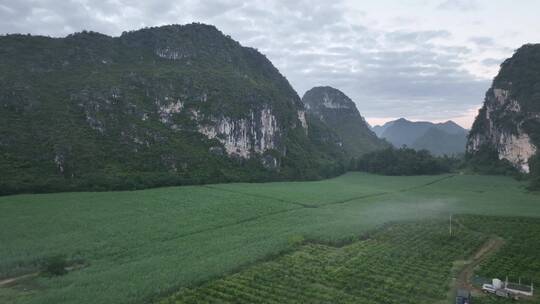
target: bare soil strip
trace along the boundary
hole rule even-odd
[[[41,272],[33,272],[35,273],[30,273],[2,280],[0,280],[0,288],[3,287],[8,287],[12,286],[25,279],[33,278],[39,276]],[[83,268],[87,266],[86,264],[75,264],[65,268],[68,272],[76,270]]]
[[[504,240],[502,238],[494,236],[489,239],[475,254],[470,262],[465,265],[456,278],[456,282],[455,287],[460,288],[473,290],[474,288],[472,284],[472,278],[474,274],[474,269],[491,254],[497,251],[504,244]]]
[[[7,287],[16,284],[18,280],[19,281],[28,278],[30,278],[38,276],[39,274],[37,271],[36,273],[32,273],[10,278],[0,281],[0,287]]]
[[[453,282],[449,296],[450,297],[449,302],[453,302],[458,289],[463,289],[470,290],[473,294],[477,295],[481,295],[482,291],[478,288],[474,287],[472,283],[472,277],[473,277],[475,268],[481,263],[498,250],[504,245],[505,241],[501,238],[497,236],[492,236],[477,250],[470,260],[464,261],[464,265],[457,274],[454,282]]]

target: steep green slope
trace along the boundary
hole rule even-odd
[[[372,132],[364,119],[360,114],[353,101],[342,92],[331,87],[315,87],[306,92],[302,98],[302,100],[306,107],[307,113],[313,120],[318,120],[323,123],[340,138],[341,145],[345,151],[349,156],[356,157],[368,152],[383,148],[389,145],[382,140],[378,139],[376,135]]]
[[[316,178],[327,172],[339,171],[338,159],[324,155],[310,140],[302,102],[288,82],[265,56],[253,49],[244,47],[213,27],[200,24],[164,26],[123,33],[119,38],[91,32],[78,33],[63,38],[17,35],[0,36],[0,193],[54,191],[73,189],[127,189],[161,185],[239,180],[257,180],[279,178]],[[339,154],[339,146],[326,149]]]
[[[530,172],[540,181],[540,170],[538,170],[538,147],[540,147],[540,44],[527,44],[518,49],[513,56],[504,62],[490,89],[487,91],[484,103],[477,116],[470,132],[467,145],[467,152],[473,156],[479,154],[489,154],[491,150],[500,159],[505,159],[523,172]]]

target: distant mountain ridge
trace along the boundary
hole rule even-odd
[[[353,101],[345,94],[339,90],[328,86],[315,87],[307,91],[302,98],[308,116],[310,120],[318,121],[324,124],[337,135],[344,150],[349,157],[357,157],[365,153],[384,148],[389,145],[375,135],[371,130],[368,124],[361,115]]]
[[[465,152],[466,140],[468,131],[452,121],[448,121],[443,123],[434,123],[426,121],[420,121],[416,122],[410,121],[404,118],[401,118],[396,120],[388,122],[381,126],[375,126],[371,129],[376,133],[378,137],[383,138],[396,147],[400,147],[405,145],[411,148],[419,150],[423,149],[427,150],[436,155],[453,155]]]

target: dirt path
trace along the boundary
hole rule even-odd
[[[22,280],[24,279],[38,276],[39,273],[30,273],[32,274],[28,274],[16,277],[10,278],[3,280],[0,281],[0,287],[6,287],[16,283],[17,281]]]
[[[470,262],[466,264],[459,274],[456,279],[456,288],[465,288],[472,289],[473,287],[471,282],[474,272],[474,268],[487,258],[490,254],[496,251],[504,244],[504,240],[499,237],[492,237],[477,251]]]
[[[466,261],[463,267],[459,272],[456,277],[452,291],[452,295],[454,296],[458,289],[466,289],[471,291],[475,290],[481,292],[479,289],[475,288],[472,284],[472,278],[474,274],[474,269],[490,255],[498,250],[504,244],[504,240],[501,238],[496,236],[492,236],[488,241],[484,243],[472,257],[470,260]]]
[[[0,287],[9,287],[18,283],[23,280],[36,277],[40,275],[40,272],[33,272],[35,273],[30,273],[22,275],[15,277],[0,280]],[[65,270],[69,272],[72,271],[80,269],[86,267],[86,264],[74,264],[74,265],[66,267]]]

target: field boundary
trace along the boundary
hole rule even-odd
[[[157,304],[174,303],[170,300],[175,296],[186,290],[203,287],[212,282],[232,277],[249,268],[262,263],[269,262],[280,258],[288,254],[293,254],[300,251],[301,246],[318,245],[328,247],[332,249],[340,249],[358,242],[364,242],[372,240],[374,235],[395,225],[414,223],[418,220],[399,220],[397,221],[392,221],[379,225],[372,229],[363,232],[357,235],[357,237],[344,240],[338,244],[317,240],[308,239],[276,254],[272,254],[261,259],[239,266],[239,267],[208,279],[202,280],[196,283],[183,286],[168,293],[162,293],[162,296],[153,298],[153,303]],[[484,248],[491,239],[479,245],[481,246],[471,256],[476,257],[481,253],[486,255]],[[330,271],[336,273],[350,266],[346,265],[342,265]],[[448,294],[453,293],[453,285],[448,287]],[[441,302],[435,302],[438,304],[447,304],[441,297]],[[357,256],[350,259],[351,261],[359,258],[361,256]],[[349,292],[341,290],[347,295],[351,295]],[[444,219],[440,223],[446,224]],[[325,287],[325,285],[320,285],[320,287]],[[233,302],[225,302],[226,303],[235,303]],[[468,229],[472,232],[476,231]],[[448,277],[450,280],[450,273]]]
[[[280,210],[275,211],[243,219],[233,222],[225,224],[215,226],[204,229],[198,230],[183,234],[174,237],[159,239],[162,241],[169,241],[178,239],[198,234],[208,232],[238,225],[258,220],[259,219],[279,214],[286,213],[292,211],[303,209],[303,207],[295,207],[297,208],[292,208]]]
[[[407,192],[409,191],[418,189],[433,185],[448,179],[455,177],[455,175],[447,175],[447,176],[437,179],[427,183],[416,186],[411,187],[400,190],[398,191],[401,192]]]
[[[261,198],[270,199],[286,203],[297,205],[306,208],[317,208],[317,205],[312,205],[285,199],[268,196],[259,194],[249,193],[244,192],[236,190],[228,189],[223,188],[210,185],[202,185],[201,187],[232,193],[238,194],[255,197]]]
[[[318,205],[310,205],[262,195],[246,193],[239,191],[232,190],[206,185],[202,185],[201,187],[218,190],[257,197],[268,199],[273,199],[279,201],[298,205],[297,207],[275,211],[243,219],[237,221],[191,232],[175,236],[176,237],[162,239],[162,241],[167,241],[174,240],[202,233],[209,232],[254,221],[267,217],[290,212],[302,209],[314,209],[327,206],[347,203],[352,201],[388,195],[396,193],[405,192],[412,190],[429,186],[453,177],[454,175],[446,176],[418,186],[387,192],[381,192],[359,196],[337,201],[334,201]]]
[[[392,194],[397,193],[405,192],[426,187],[443,181],[454,177],[456,175],[449,175],[447,176],[430,181],[430,182],[407,188],[405,188],[393,191],[381,192],[366,194],[360,196],[356,196],[340,200],[334,201],[318,204],[308,204],[280,198],[264,195],[251,193],[247,193],[242,191],[227,189],[210,185],[202,185],[201,187],[209,188],[210,189],[239,194],[255,197],[270,199],[286,203],[288,203],[300,206],[304,208],[317,208],[331,205],[342,204],[347,203],[351,201],[364,199]]]

